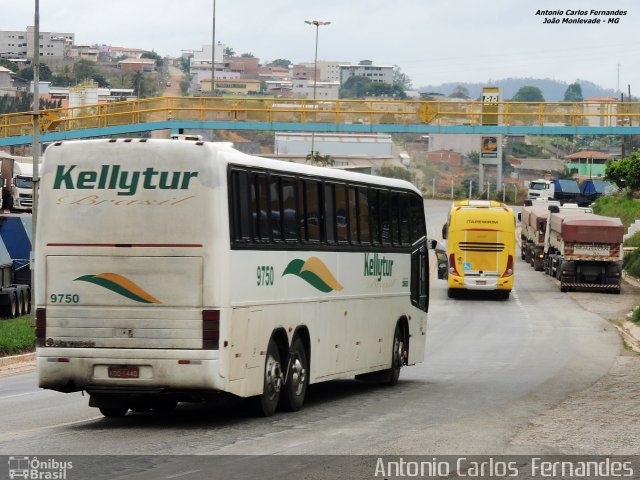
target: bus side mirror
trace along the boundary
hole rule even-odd
[[[434,239],[430,239],[428,242],[429,249],[434,250],[436,258],[437,269],[437,273],[438,279],[445,280],[448,278],[448,273],[449,269],[447,253],[445,247]]]
[[[518,221],[521,222],[521,213],[519,212],[517,216]]]

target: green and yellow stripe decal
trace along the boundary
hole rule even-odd
[[[335,278],[326,265],[318,257],[311,257],[305,261],[301,259],[295,259],[290,262],[285,269],[282,276],[289,274],[295,275],[304,280],[315,288],[325,293],[333,291],[340,291],[344,288]]]
[[[132,281],[121,275],[114,273],[103,273],[96,275],[87,275],[76,278],[74,281],[83,281],[100,286],[130,299],[141,303],[158,304],[162,303],[139,286]]]

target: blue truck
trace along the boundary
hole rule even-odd
[[[1,214],[0,219],[0,316],[14,318],[31,312],[31,273],[30,264],[32,220],[30,214]]]

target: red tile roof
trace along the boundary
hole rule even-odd
[[[570,159],[583,159],[587,158],[594,159],[609,159],[610,155],[606,153],[597,151],[592,151],[586,150],[588,151],[580,151],[566,156],[563,158]]]

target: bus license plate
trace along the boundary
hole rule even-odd
[[[476,285],[486,285],[486,281],[484,280],[478,280],[477,282],[476,280]]]
[[[108,368],[108,376],[111,378],[139,378],[139,368],[131,366],[112,366]]]

